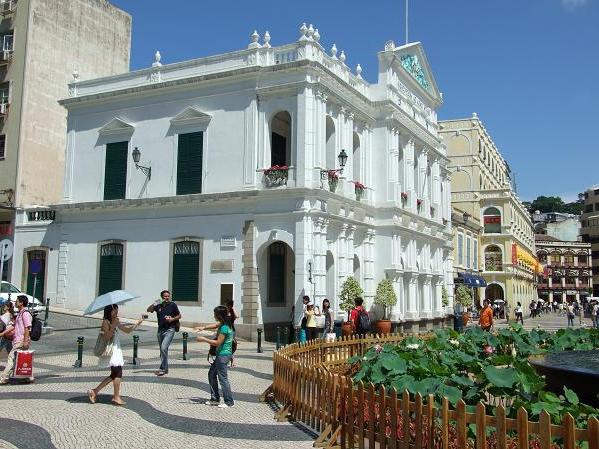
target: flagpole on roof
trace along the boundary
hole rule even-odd
[[[408,21],[409,11],[409,0],[405,0],[405,32],[406,46],[409,42],[409,25]]]

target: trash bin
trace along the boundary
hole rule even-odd
[[[454,326],[454,330],[459,332],[462,331],[463,327],[463,319],[461,314],[456,314],[453,316]]]
[[[336,334],[336,338],[340,338],[342,335],[342,331],[341,329],[343,320],[335,320],[334,323],[334,333]]]

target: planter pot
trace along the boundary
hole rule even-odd
[[[329,178],[328,180],[329,190],[334,193],[336,191],[338,184],[338,179],[336,178]]]
[[[356,201],[360,201],[362,198],[364,193],[363,189],[355,189],[355,193]]]
[[[392,324],[390,320],[379,320],[375,322],[375,330],[376,334],[381,335],[386,335],[391,333]]]
[[[351,323],[349,322],[344,322],[341,327],[342,332],[342,336],[351,336],[353,333],[353,328]]]
[[[465,327],[468,323],[470,316],[469,317],[469,312],[463,312],[462,314],[462,318],[463,326]]]

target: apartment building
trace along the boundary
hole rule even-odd
[[[582,242],[591,243],[592,265],[592,282],[593,296],[599,296],[599,185],[595,185],[587,189],[584,193],[584,211],[580,218],[581,222],[581,238]]]

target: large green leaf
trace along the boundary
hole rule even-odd
[[[573,405],[578,405],[579,403],[579,399],[576,393],[565,386],[563,388],[566,399]]]
[[[513,386],[517,379],[517,371],[513,368],[510,367],[506,368],[498,368],[494,366],[489,365],[484,368],[484,372],[489,382],[494,386],[502,388],[509,388]]]
[[[408,364],[404,359],[395,354],[386,353],[381,356],[381,363],[384,368],[389,371],[393,372],[393,374],[402,374],[406,372]]]
[[[443,384],[437,389],[436,393],[443,397],[446,397],[451,404],[455,406],[462,397],[462,391],[457,388]]]

